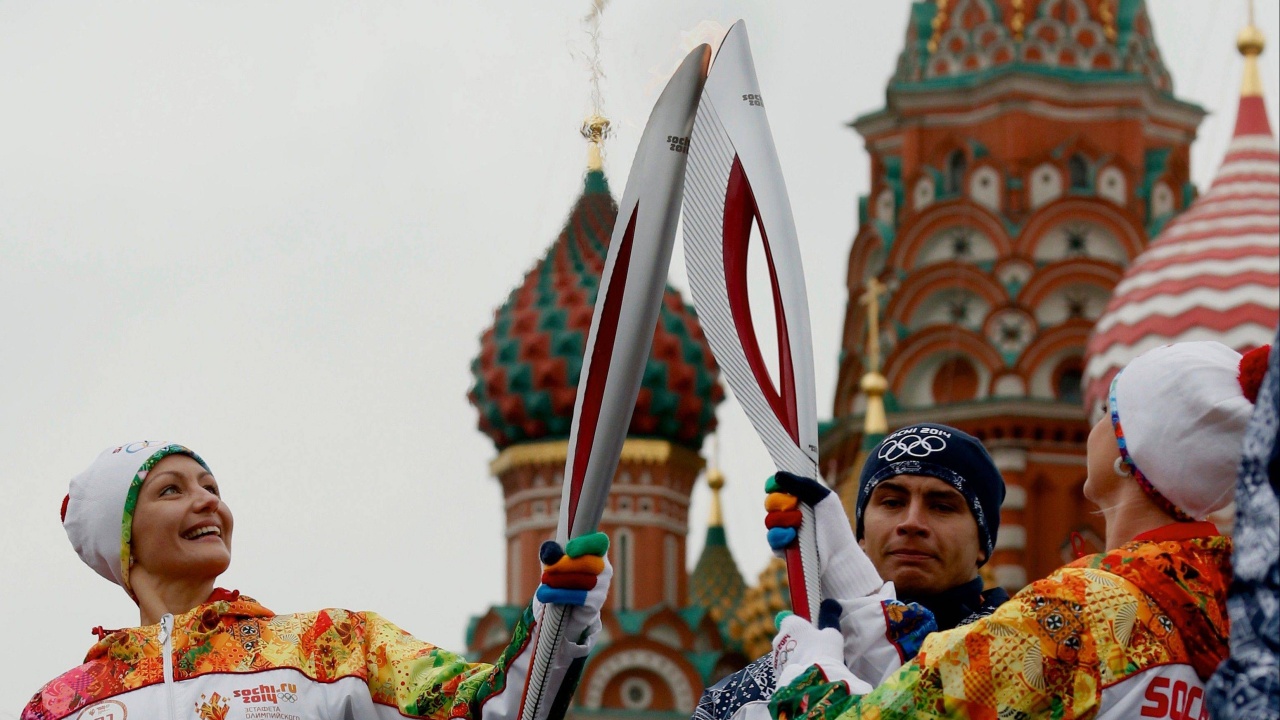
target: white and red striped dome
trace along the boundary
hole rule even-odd
[[[1095,413],[1101,408],[1113,376],[1133,358],[1152,348],[1177,341],[1216,340],[1242,351],[1271,342],[1280,321],[1280,158],[1254,68],[1247,67],[1254,57],[1246,57],[1246,83],[1241,97],[1233,139],[1209,191],[1171,222],[1128,268],[1088,341],[1083,382],[1085,408]]]

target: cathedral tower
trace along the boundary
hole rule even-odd
[[[871,157],[870,195],[862,200],[847,278],[850,299],[867,296],[873,280],[886,287],[878,341],[884,352],[883,389],[890,430],[923,419],[953,424],[983,439],[1005,476],[1008,487],[997,550],[989,566],[997,583],[1014,590],[1069,560],[1071,532],[1100,537],[1100,521],[1091,516],[1081,493],[1088,422],[1080,398],[1086,340],[1128,265],[1196,195],[1189,177],[1189,149],[1204,110],[1176,98],[1141,0],[933,0],[914,2],[903,49],[883,107],[853,121]],[[847,497],[856,494],[858,454],[862,448],[868,312],[852,301],[846,316],[833,417],[822,443],[823,473]]]

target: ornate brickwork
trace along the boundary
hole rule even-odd
[[[998,72],[1021,71],[1075,77],[1090,75],[1140,79],[1162,93],[1172,93],[1172,80],[1162,60],[1144,3],[1110,0],[935,0],[915,3],[893,83],[902,85],[918,83],[937,84],[977,83]]]

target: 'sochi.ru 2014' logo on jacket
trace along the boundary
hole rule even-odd
[[[278,687],[274,685],[262,684],[256,687],[233,691],[233,697],[242,699],[245,704],[270,703],[270,704],[293,703],[297,701],[297,685],[292,683],[280,683]]]
[[[240,699],[245,707],[243,717],[247,720],[302,720],[301,716],[289,712],[285,709],[298,701],[297,685],[293,683],[281,683],[277,685],[261,684],[255,687],[233,690],[233,698]]]
[[[905,458],[923,458],[945,449],[947,445],[944,435],[949,436],[946,432],[930,428],[909,428],[889,436],[883,442],[877,454],[879,459],[892,462]]]

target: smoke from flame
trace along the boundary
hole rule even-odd
[[[679,40],[662,63],[650,68],[650,79],[645,88],[645,94],[649,97],[655,96],[667,83],[688,53],[701,44],[708,44],[711,48],[713,57],[729,28],[714,20],[702,20],[690,30],[680,32]]]
[[[601,88],[601,84],[605,76],[602,68],[600,54],[600,35],[601,17],[605,8],[610,0],[591,0],[591,9],[583,18],[589,42],[589,47],[587,59],[590,75],[592,114],[603,116],[603,98]]]

